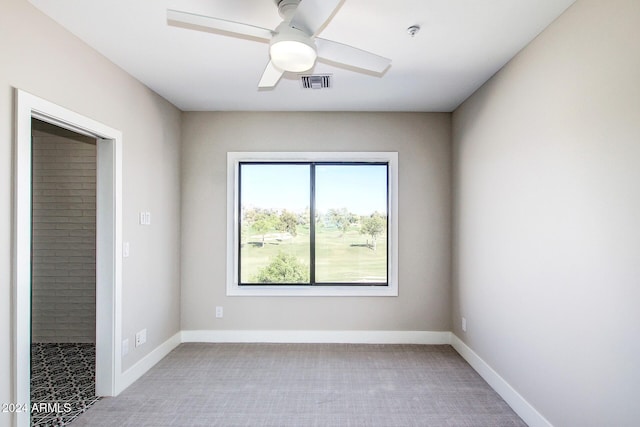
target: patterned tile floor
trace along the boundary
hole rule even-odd
[[[100,399],[95,394],[95,344],[77,343],[32,343],[31,356],[31,426],[36,427],[45,427],[64,426],[70,423],[79,415]]]

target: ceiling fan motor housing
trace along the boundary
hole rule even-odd
[[[289,21],[293,15],[296,9],[300,2],[300,0],[274,0],[278,7],[278,11],[280,15],[284,20]]]
[[[275,33],[270,42],[270,54],[271,60],[274,66],[283,71],[296,72],[302,72],[311,69],[315,63],[317,56],[317,52],[315,44],[309,35],[296,28],[292,28],[286,20],[276,28]]]

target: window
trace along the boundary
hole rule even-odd
[[[397,153],[228,153],[228,230],[227,295],[338,295],[397,296]]]

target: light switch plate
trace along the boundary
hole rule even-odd
[[[140,225],[150,225],[151,223],[151,213],[147,211],[144,211],[139,213],[139,221]]]

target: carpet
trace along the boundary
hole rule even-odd
[[[72,426],[253,426],[447,426],[474,427],[527,426],[497,394],[457,353],[451,346],[330,344],[214,344],[186,343],[180,345],[142,377],[117,397],[102,399],[89,411],[79,416]]]

